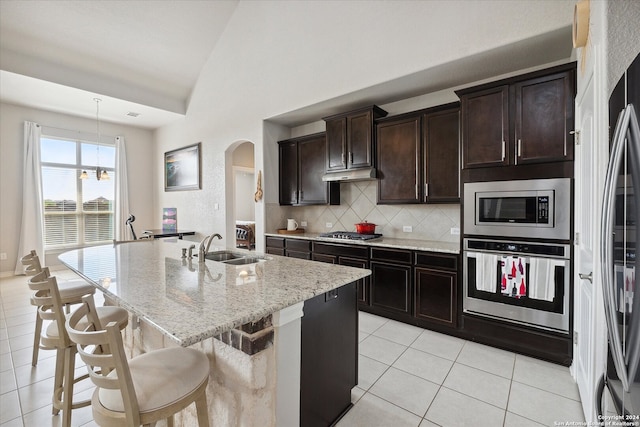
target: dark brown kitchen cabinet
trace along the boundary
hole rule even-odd
[[[284,256],[285,254],[285,238],[268,236],[266,238],[266,253],[275,255]]]
[[[497,87],[479,91],[461,96],[462,140],[463,164],[465,168],[508,165],[510,143],[509,136],[509,89],[507,85]]]
[[[421,117],[417,115],[412,117],[395,119],[387,119],[383,122],[378,123],[376,128],[378,156],[376,168],[378,177],[378,191],[377,204],[383,204],[399,203],[404,204],[421,203],[421,192],[420,183],[422,182]]]
[[[350,169],[369,168],[374,166],[376,153],[374,123],[376,119],[386,116],[388,113],[375,105],[361,109],[324,118],[326,125],[326,131],[327,139],[325,163],[326,171],[336,171]]]
[[[308,205],[327,204],[329,200],[329,184],[322,181],[325,169],[326,138],[324,132],[312,135],[279,142],[279,199],[280,205]]]
[[[334,244],[322,242],[313,242],[313,249],[312,260],[317,261],[331,263],[365,269],[369,269],[369,249],[364,246]],[[356,283],[357,287],[358,303],[359,306],[368,306],[370,303],[370,277],[359,279]]]
[[[573,160],[573,139],[569,133],[574,127],[574,118],[573,109],[574,103],[573,74],[569,71],[528,80],[513,85],[515,101],[515,128],[516,164]]]
[[[376,128],[378,149],[377,171],[379,180],[378,185],[378,204],[436,203],[441,202],[459,202],[460,163],[459,158],[460,149],[459,112],[459,103],[449,104],[378,121]]]
[[[423,138],[425,174],[425,198],[428,203],[442,202],[447,203],[459,202],[460,198],[460,109],[457,103],[453,107],[431,112],[424,114],[422,119],[423,127]]]
[[[351,283],[329,292],[319,295],[304,302],[300,336],[300,416],[299,425],[307,427],[323,427],[334,425],[351,406],[351,391],[358,381],[358,315],[355,284]]]
[[[415,303],[414,316],[418,319],[450,327],[457,327],[457,289],[458,255],[452,255],[421,252],[417,252],[414,271],[414,299]]]
[[[461,100],[463,167],[468,168],[517,165],[531,163],[542,163],[573,160],[573,139],[570,133],[573,129],[574,115],[575,80],[575,63],[571,63],[487,84],[477,87],[456,91]]]
[[[294,258],[310,260],[311,258],[311,243],[309,240],[297,239],[285,239],[285,246],[286,250],[285,252],[285,256]]]
[[[402,250],[382,248],[371,248],[371,257],[370,268],[372,272],[371,279],[371,306],[385,311],[403,315],[412,315],[411,292],[412,283],[411,272],[411,264],[412,252],[407,250]]]

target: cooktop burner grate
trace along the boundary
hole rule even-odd
[[[374,239],[382,237],[382,234],[362,234],[354,232],[342,231],[337,231],[333,232],[321,233],[320,237],[341,239],[350,240],[367,240]]]

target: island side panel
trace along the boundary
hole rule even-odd
[[[358,319],[356,282],[354,282],[308,300],[304,304],[304,313],[301,324],[301,364],[300,425],[307,427],[325,427],[331,425],[352,407],[351,398],[351,389],[357,385],[358,337]]]

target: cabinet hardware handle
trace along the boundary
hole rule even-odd
[[[589,274],[579,273],[579,276],[581,280],[587,280],[592,283],[593,274],[591,271]]]
[[[425,200],[428,197],[429,193],[429,184],[427,183],[425,183]]]
[[[353,164],[353,152],[349,152],[349,160],[350,164]]]
[[[347,164],[346,163],[346,159],[345,154],[346,153],[342,152],[341,160],[343,165]]]
[[[502,145],[501,147],[502,151],[501,155],[502,159],[503,162],[505,159],[505,147],[506,145],[505,140],[502,140]]]
[[[521,148],[522,142],[521,144],[521,139],[518,139],[518,157],[521,157]]]
[[[419,196],[418,193],[418,185],[416,182],[415,187],[415,197],[417,200]]]

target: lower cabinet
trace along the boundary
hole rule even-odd
[[[371,306],[377,308],[387,311],[410,315],[411,313],[411,267],[380,262],[373,260],[370,264],[370,268],[372,272],[372,285]]]
[[[457,327],[457,314],[458,262],[459,256],[455,255],[416,252],[415,256],[414,281],[414,316],[418,319],[451,327]]]
[[[456,273],[437,270],[426,268],[416,267],[414,275],[415,285],[415,317],[424,320],[440,323],[449,326],[456,326],[457,322],[456,297],[457,277]]]
[[[372,271],[372,275],[356,282],[358,308],[362,310],[397,320],[442,331],[458,328],[459,271],[458,273],[460,255],[456,254],[429,252],[356,244],[342,244],[302,239],[267,237],[267,253],[368,269]]]
[[[313,242],[313,250],[312,259],[316,261],[368,269],[369,267],[369,248],[365,246],[346,245],[321,242]],[[368,306],[370,303],[370,276],[356,281],[359,306]]]
[[[300,390],[300,426],[311,427],[325,427],[334,424],[351,406],[351,389],[356,386],[358,373],[358,315],[355,282],[318,296],[304,302],[304,315],[301,320],[301,367]]]

